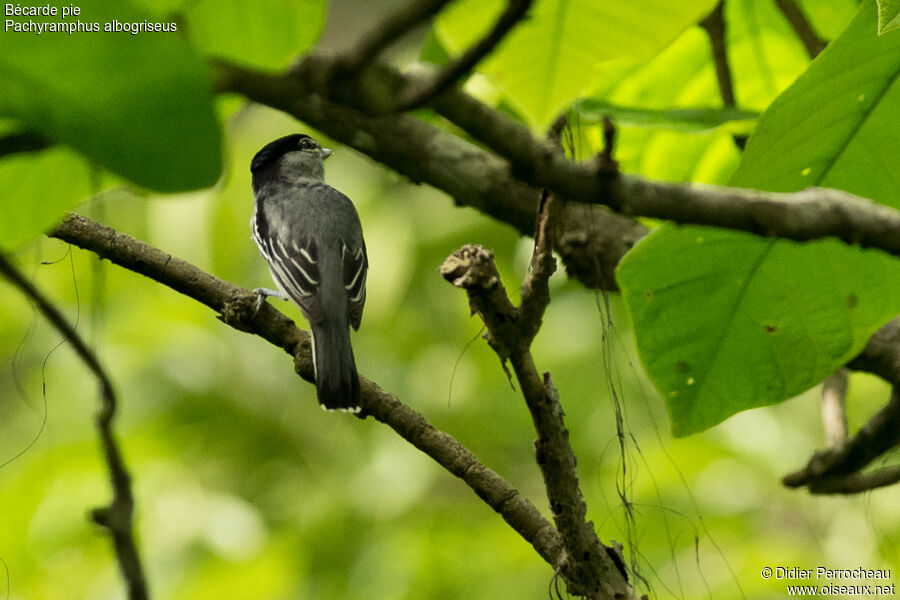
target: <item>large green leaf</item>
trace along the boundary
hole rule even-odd
[[[776,100],[763,116],[748,144],[740,166],[732,181],[734,185],[780,191],[793,191],[816,185],[843,189],[900,208],[900,99],[900,31],[877,36],[877,17],[874,0],[866,0],[847,29],[826,48],[797,81]]]
[[[607,0],[537,0],[529,17],[512,32],[497,51],[480,66],[479,70],[490,76],[504,92],[507,98],[527,119],[534,128],[542,129],[575,99],[592,89],[600,72],[611,63],[634,62],[648,59],[670,44],[680,33],[703,17],[715,4],[715,0],[685,0],[677,3],[660,0],[640,0],[626,3]],[[464,0],[454,4],[438,18],[436,29],[439,39],[451,53],[459,53],[484,34],[485,30],[471,27],[473,23],[491,24],[505,3],[501,0]]]
[[[829,241],[800,244],[705,228],[664,226],[638,245],[621,263],[616,275],[633,318],[639,353],[648,373],[667,402],[675,435],[686,435],[714,425],[741,410],[776,403],[809,388],[857,353],[876,329],[900,312],[900,262],[891,257]],[[874,3],[868,1],[848,28],[764,114],[732,184],[744,187],[790,192],[811,185],[835,185],[891,201],[889,180],[897,175],[897,130],[889,106],[896,101],[897,41],[876,37]]]
[[[200,59],[194,55],[179,33],[146,32],[133,35],[127,32],[100,32],[55,33],[6,32],[0,39],[0,115],[13,117],[30,130],[75,149],[89,159],[139,185],[161,191],[176,191],[209,186],[217,180],[221,166],[220,130],[214,112],[209,75]],[[103,0],[86,0],[79,2],[81,22],[96,23],[102,29],[111,22],[138,23],[158,21],[126,2],[109,3]],[[59,17],[19,17],[15,21],[60,24]],[[19,199],[15,201],[49,201],[50,192],[39,199]]]
[[[190,39],[205,53],[263,68],[273,69],[285,67],[313,45],[320,35],[324,21],[327,4],[324,0],[268,0],[261,2],[250,0],[200,0],[189,5],[186,14]]]
[[[663,226],[635,246],[618,267],[617,278],[632,317],[641,361],[669,408],[674,436],[684,436],[710,427],[743,410],[776,403],[812,387],[860,351],[874,330],[900,312],[900,262],[880,253],[848,247],[834,240],[805,244],[766,241],[751,235],[707,228]]]

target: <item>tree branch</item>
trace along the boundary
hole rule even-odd
[[[709,15],[702,20],[700,24],[707,34],[710,41],[720,93],[725,108],[735,108],[736,105],[732,73],[727,53],[726,38],[726,23],[724,17],[724,0],[721,0]],[[733,134],[733,141],[741,151],[745,148],[748,138],[746,135]]]
[[[775,0],[780,10],[805,47],[808,54],[811,59],[816,57],[824,48],[828,44],[820,38],[813,28],[800,8],[794,0]]]
[[[255,293],[213,276],[186,262],[138,240],[78,215],[69,215],[50,235],[96,254],[118,265],[159,282],[211,308],[223,322],[239,330],[256,335],[283,349],[294,358],[294,367],[299,375],[311,383],[314,379],[308,332],[299,330],[291,320],[269,304],[264,304],[259,312],[253,315],[257,297]],[[564,553],[561,537],[551,523],[505,479],[479,462],[473,454],[450,435],[434,428],[424,417],[372,382],[361,377],[364,413],[389,426],[405,439],[465,483],[492,508],[552,566],[559,564]]]
[[[490,31],[476,43],[430,79],[424,80],[411,80],[402,94],[394,111],[401,112],[415,108],[425,103],[451,86],[465,76],[499,44],[516,24],[524,18],[532,5],[534,0],[508,0],[507,6]]]
[[[612,557],[613,550],[606,547],[599,540],[591,522],[586,519],[587,510],[578,480],[575,456],[570,444],[563,411],[549,373],[539,374],[530,351],[530,345],[540,325],[540,319],[549,300],[545,282],[555,269],[555,262],[539,226],[532,271],[525,286],[521,307],[514,307],[510,302],[493,260],[493,254],[479,245],[466,245],[446,259],[440,270],[445,279],[466,291],[473,313],[477,313],[487,327],[486,338],[504,365],[508,361],[513,367],[538,435],[535,447],[537,462],[541,470],[555,522],[567,552],[555,566],[564,578],[570,593],[592,599],[637,598],[627,580],[627,574]],[[542,211],[541,224],[549,212]],[[550,208],[545,196],[544,209]]]
[[[700,22],[701,27],[705,30],[710,41],[720,93],[725,108],[735,108],[735,97],[733,87],[733,80],[730,65],[727,54],[726,41],[726,25],[723,12],[724,1],[720,1],[709,15]]]
[[[109,505],[91,512],[95,522],[108,530],[113,540],[117,562],[126,583],[129,600],[147,600],[149,596],[142,565],[133,534],[134,500],[131,487],[131,479],[123,460],[112,426],[118,403],[112,382],[92,350],[52,302],[13,265],[4,254],[0,252],[0,272],[31,301],[52,326],[69,341],[77,355],[98,381],[101,400],[101,406],[96,419],[104,457],[109,473],[114,497]]]
[[[815,480],[809,484],[810,492],[816,494],[856,494],[895,484],[900,480],[900,464],[864,473],[853,473],[843,476]]]
[[[519,309],[522,329],[521,334],[529,346],[541,326],[543,315],[550,301],[549,288],[549,279],[556,270],[556,261],[553,256],[555,225],[552,221],[555,205],[552,195],[545,190],[542,194],[535,230],[535,244],[528,272],[523,283],[521,303]]]
[[[874,374],[891,383],[896,387],[900,387],[900,316],[889,322],[876,332],[868,341],[862,352],[847,364],[848,369],[867,372]]]
[[[305,87],[301,77],[268,75],[232,65],[219,64],[219,87],[284,111],[417,181],[427,181],[461,201],[514,226],[528,235],[539,187],[546,188],[568,201],[605,205],[621,215],[659,218],[682,224],[706,225],[799,241],[836,237],[846,243],[876,248],[900,257],[900,211],[842,191],[816,188],[793,193],[775,193],[715,186],[685,185],[652,181],[637,176],[612,174],[601,161],[574,163],[548,142],[536,139],[525,127],[454,88],[440,94],[429,105],[501,156],[499,160],[450,134],[405,115],[371,118],[358,111],[324,101]],[[609,226],[622,236],[607,236],[596,253],[585,252],[566,261],[567,269],[578,269],[584,262],[603,260],[604,268],[575,276],[587,283],[608,283],[610,256],[620,257],[645,231],[626,221],[612,221]],[[575,220],[584,223],[602,219],[602,212],[592,212],[587,219],[572,206],[561,220],[563,230],[557,250],[571,253],[578,244],[566,246],[568,232],[577,240],[587,233],[584,226],[567,229]],[[398,73],[383,67],[371,76],[396,91]],[[306,68],[315,71],[326,57],[310,57]]]

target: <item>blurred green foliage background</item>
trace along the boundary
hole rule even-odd
[[[54,240],[39,239],[15,252],[17,261],[66,312],[96,348],[118,387],[122,403],[118,431],[136,488],[138,536],[154,598],[304,599],[547,598],[552,569],[470,490],[380,424],[319,410],[313,387],[298,378],[284,352],[220,324],[210,311],[170,290]],[[761,578],[762,567],[900,568],[900,518],[895,487],[851,498],[816,497],[783,488],[779,477],[801,466],[822,443],[816,390],[777,406],[745,412],[704,433],[672,441],[663,403],[641,373],[626,312],[616,294],[608,298],[568,281],[562,272],[553,279],[553,299],[534,350],[539,369],[551,371],[565,407],[591,519],[604,541],[617,540],[656,598],[783,597],[785,583]],[[549,514],[532,448],[533,428],[523,402],[483,340],[462,293],[443,282],[436,267],[463,243],[476,242],[494,250],[506,287],[514,294],[525,273],[531,241],[431,189],[413,185],[348,149],[340,148],[327,164],[326,180],[355,200],[363,222],[371,264],[366,312],[354,345],[359,370],[453,435]],[[0,553],[8,574],[8,598],[124,598],[108,537],[87,519],[88,510],[108,502],[109,488],[92,421],[97,405],[95,385],[71,352],[18,293],[5,284],[0,287]],[[216,188],[177,196],[153,196],[113,186],[78,210],[245,287],[270,286],[269,275],[248,234],[252,204],[248,164],[255,151],[276,136],[310,129],[274,111],[225,99],[225,174]],[[625,171],[667,180],[721,183],[733,172],[739,158],[728,127],[688,132],[652,126],[621,126],[618,156]],[[657,56],[594,94],[606,102],[653,109],[715,105],[718,91],[702,32],[692,26]],[[785,28],[750,19],[786,52],[771,52],[762,75],[746,74],[738,91],[743,108],[761,110],[805,67]],[[402,4],[349,2],[331,3],[323,41],[326,48],[347,45],[376,14]],[[887,399],[888,387],[871,377],[853,375],[849,400],[851,430],[860,426]],[[600,137],[592,123],[575,124],[576,147],[585,154],[596,149]],[[621,403],[627,435],[620,450],[612,389]],[[491,83],[476,77],[469,87],[490,99]],[[275,301],[277,306],[305,327],[297,308]],[[824,11],[822,31],[838,32]],[[749,32],[746,52],[753,53],[757,38]],[[733,12],[760,4],[731,2]]]

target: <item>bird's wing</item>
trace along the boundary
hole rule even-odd
[[[349,245],[342,241],[342,258],[344,287],[347,292],[347,308],[349,321],[355,330],[359,329],[366,297],[366,281],[368,264],[365,243],[360,239],[360,245]]]
[[[319,265],[319,250],[314,238],[297,239],[291,240],[286,243],[276,236],[256,237],[257,232],[253,231],[257,242],[269,266],[273,277],[281,290],[287,294],[303,311],[308,320],[315,323],[321,322],[325,316],[319,292],[320,276]]]

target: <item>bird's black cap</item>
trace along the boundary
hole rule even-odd
[[[313,139],[305,134],[292,134],[277,139],[269,143],[256,153],[251,163],[251,173],[255,173],[264,168],[272,164],[288,152],[298,150],[302,139]]]

